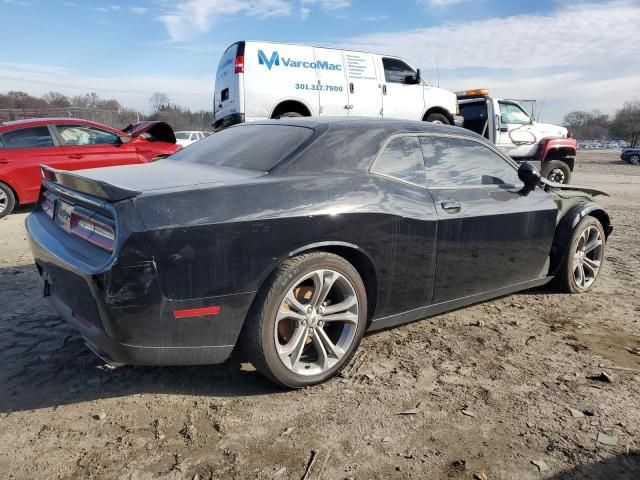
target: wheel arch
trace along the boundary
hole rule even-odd
[[[570,238],[580,221],[587,216],[593,216],[602,224],[605,234],[607,240],[613,229],[609,216],[602,207],[593,202],[582,202],[570,208],[560,221],[557,226],[551,251],[550,260],[550,275],[555,275],[560,267],[567,253]]]
[[[427,117],[431,114],[434,113],[438,113],[444,115],[449,121],[451,125],[454,125],[454,120],[453,116],[446,108],[438,106],[436,106],[429,108],[424,114],[421,121],[426,121]]]
[[[271,120],[282,114],[288,112],[296,112],[304,116],[311,116],[311,108],[304,102],[301,100],[286,99],[281,101],[273,108],[269,117]]]
[[[257,283],[258,287],[256,291],[259,292],[267,280],[275,271],[281,263],[293,257],[307,253],[318,251],[331,253],[341,257],[351,264],[358,272],[364,284],[367,295],[367,305],[368,323],[373,317],[377,306],[378,288],[378,283],[377,272],[375,268],[374,263],[369,254],[356,245],[347,242],[335,241],[329,241],[325,242],[318,242],[304,246],[290,252],[273,262],[267,270],[262,274]]]

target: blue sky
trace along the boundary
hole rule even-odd
[[[640,96],[640,8],[639,0],[579,1],[557,0],[521,1],[476,0],[234,0],[135,0],[131,2],[108,1],[0,0],[3,46],[0,55],[0,92],[18,88],[38,95],[53,89],[70,95],[93,91],[143,111],[148,109],[147,98],[155,91],[165,91],[174,102],[196,109],[210,109],[214,75],[220,55],[229,44],[240,39],[259,39],[341,46],[399,55],[422,68],[427,79],[436,83],[436,57],[440,67],[440,86],[454,90],[487,86],[498,96],[546,99],[542,120],[559,121],[569,109],[600,109],[611,114],[623,101]]]

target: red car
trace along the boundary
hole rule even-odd
[[[0,124],[0,218],[6,216],[18,205],[37,203],[41,181],[40,165],[47,165],[57,169],[74,170],[150,162],[157,157],[172,154],[181,148],[176,142],[174,132],[166,122],[142,122],[128,127],[123,131],[85,120],[65,118],[47,118],[15,121]]]

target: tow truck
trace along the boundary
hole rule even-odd
[[[492,98],[488,89],[476,89],[456,93],[463,128],[471,130],[483,136],[503,150],[516,161],[530,161],[539,162],[542,175],[551,182],[569,184],[575,164],[575,157],[577,149],[577,142],[565,127],[537,122],[517,100]]]

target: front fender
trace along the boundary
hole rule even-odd
[[[605,238],[608,238],[613,229],[609,216],[600,205],[590,201],[582,201],[568,210],[562,217],[558,223],[555,234],[550,256],[550,275],[555,275],[562,264],[568,252],[569,245],[573,232],[581,220],[586,216],[590,215],[598,219],[603,226],[605,234]]]
[[[544,138],[540,140],[538,149],[536,153],[536,160],[544,161],[550,153],[557,151],[562,151],[567,154],[563,156],[575,156],[577,151],[577,141],[573,138]],[[572,170],[574,165],[570,165]]]

